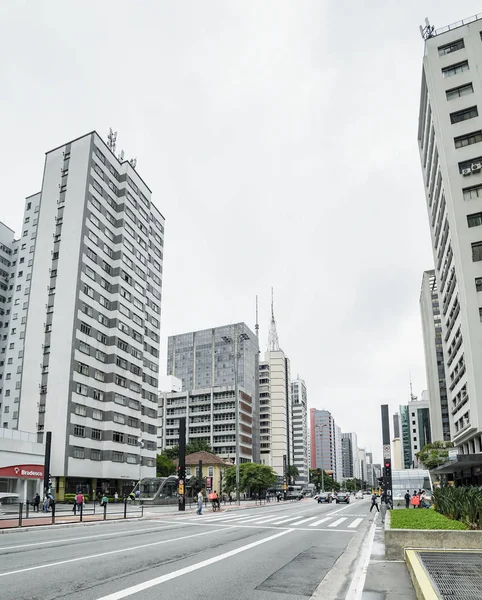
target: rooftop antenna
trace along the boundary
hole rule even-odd
[[[133,158],[129,160],[129,162],[132,168],[135,169],[137,164],[137,158]]]
[[[268,351],[278,351],[280,350],[275,318],[274,315],[274,300],[273,287],[271,291],[272,292],[271,311],[271,318],[269,334],[268,343]]]
[[[411,376],[411,372],[409,375],[410,379],[410,395],[411,401],[415,401],[417,400],[417,396],[414,395],[413,392]]]
[[[430,25],[428,18],[425,18],[425,27],[419,26],[421,37],[425,40],[435,36],[434,35],[435,30],[434,26]]]
[[[124,150],[121,150],[121,151],[118,157],[119,162],[123,162],[124,160]]]
[[[258,297],[256,294],[256,319],[255,330],[256,336],[259,340],[259,332],[258,313]]]
[[[112,128],[109,128],[109,133],[107,137],[108,140],[107,145],[110,150],[114,153],[115,153],[116,147],[117,131],[113,132]]]

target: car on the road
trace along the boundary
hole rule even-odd
[[[351,494],[348,492],[339,492],[337,496],[337,503],[350,503],[350,498]]]
[[[330,501],[329,494],[325,493],[321,493],[318,495],[317,502],[320,503],[329,503]]]
[[[358,491],[355,495],[355,499],[363,499],[363,493],[360,491]]]

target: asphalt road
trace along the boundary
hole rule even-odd
[[[373,515],[368,514],[369,501],[357,500],[348,505],[320,505],[310,499],[295,503],[272,503],[261,507],[213,513],[208,509],[200,516],[190,513],[159,514],[154,510],[142,521],[85,525],[16,532],[0,536],[0,596],[2,600],[49,600],[71,598],[77,600],[100,600],[141,599],[174,600],[195,598],[199,600],[305,600],[313,596],[333,600],[345,598],[360,557],[360,551]]]

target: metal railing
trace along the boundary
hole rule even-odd
[[[433,31],[432,37],[437,36],[452,30],[463,26],[476,21],[482,19],[482,13],[480,13],[464,19],[453,23]]]
[[[92,522],[119,519],[142,518],[144,513],[144,507],[140,505],[132,505],[126,498],[123,502],[106,504],[101,506],[95,503],[91,506],[87,505],[61,505],[53,504],[46,511],[42,505],[33,505],[30,501],[18,503],[18,511],[7,512],[0,515],[0,528],[24,527],[31,525],[38,526],[82,522],[87,521]]]

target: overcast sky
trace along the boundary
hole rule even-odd
[[[239,321],[254,327],[256,293],[260,303],[260,339],[263,352],[267,344],[271,285],[275,290],[275,310],[281,347],[291,358],[292,374],[306,379],[310,407],[329,409],[344,431],[357,431],[359,442],[381,458],[380,405],[388,402],[393,410],[409,398],[409,371],[417,396],[426,385],[419,308],[422,271],[434,267],[416,139],[423,44],[418,28],[427,15],[437,28],[482,11],[480,2],[444,0],[368,1],[156,1],[39,1],[3,0],[0,5],[1,134],[0,158],[3,169],[0,220],[20,232],[24,197],[40,190],[45,152],[94,129],[105,136],[110,126],[118,131],[118,149],[138,159],[137,170],[153,191],[153,199],[166,218],[162,334],[163,354],[160,373],[165,373],[167,335]]]

